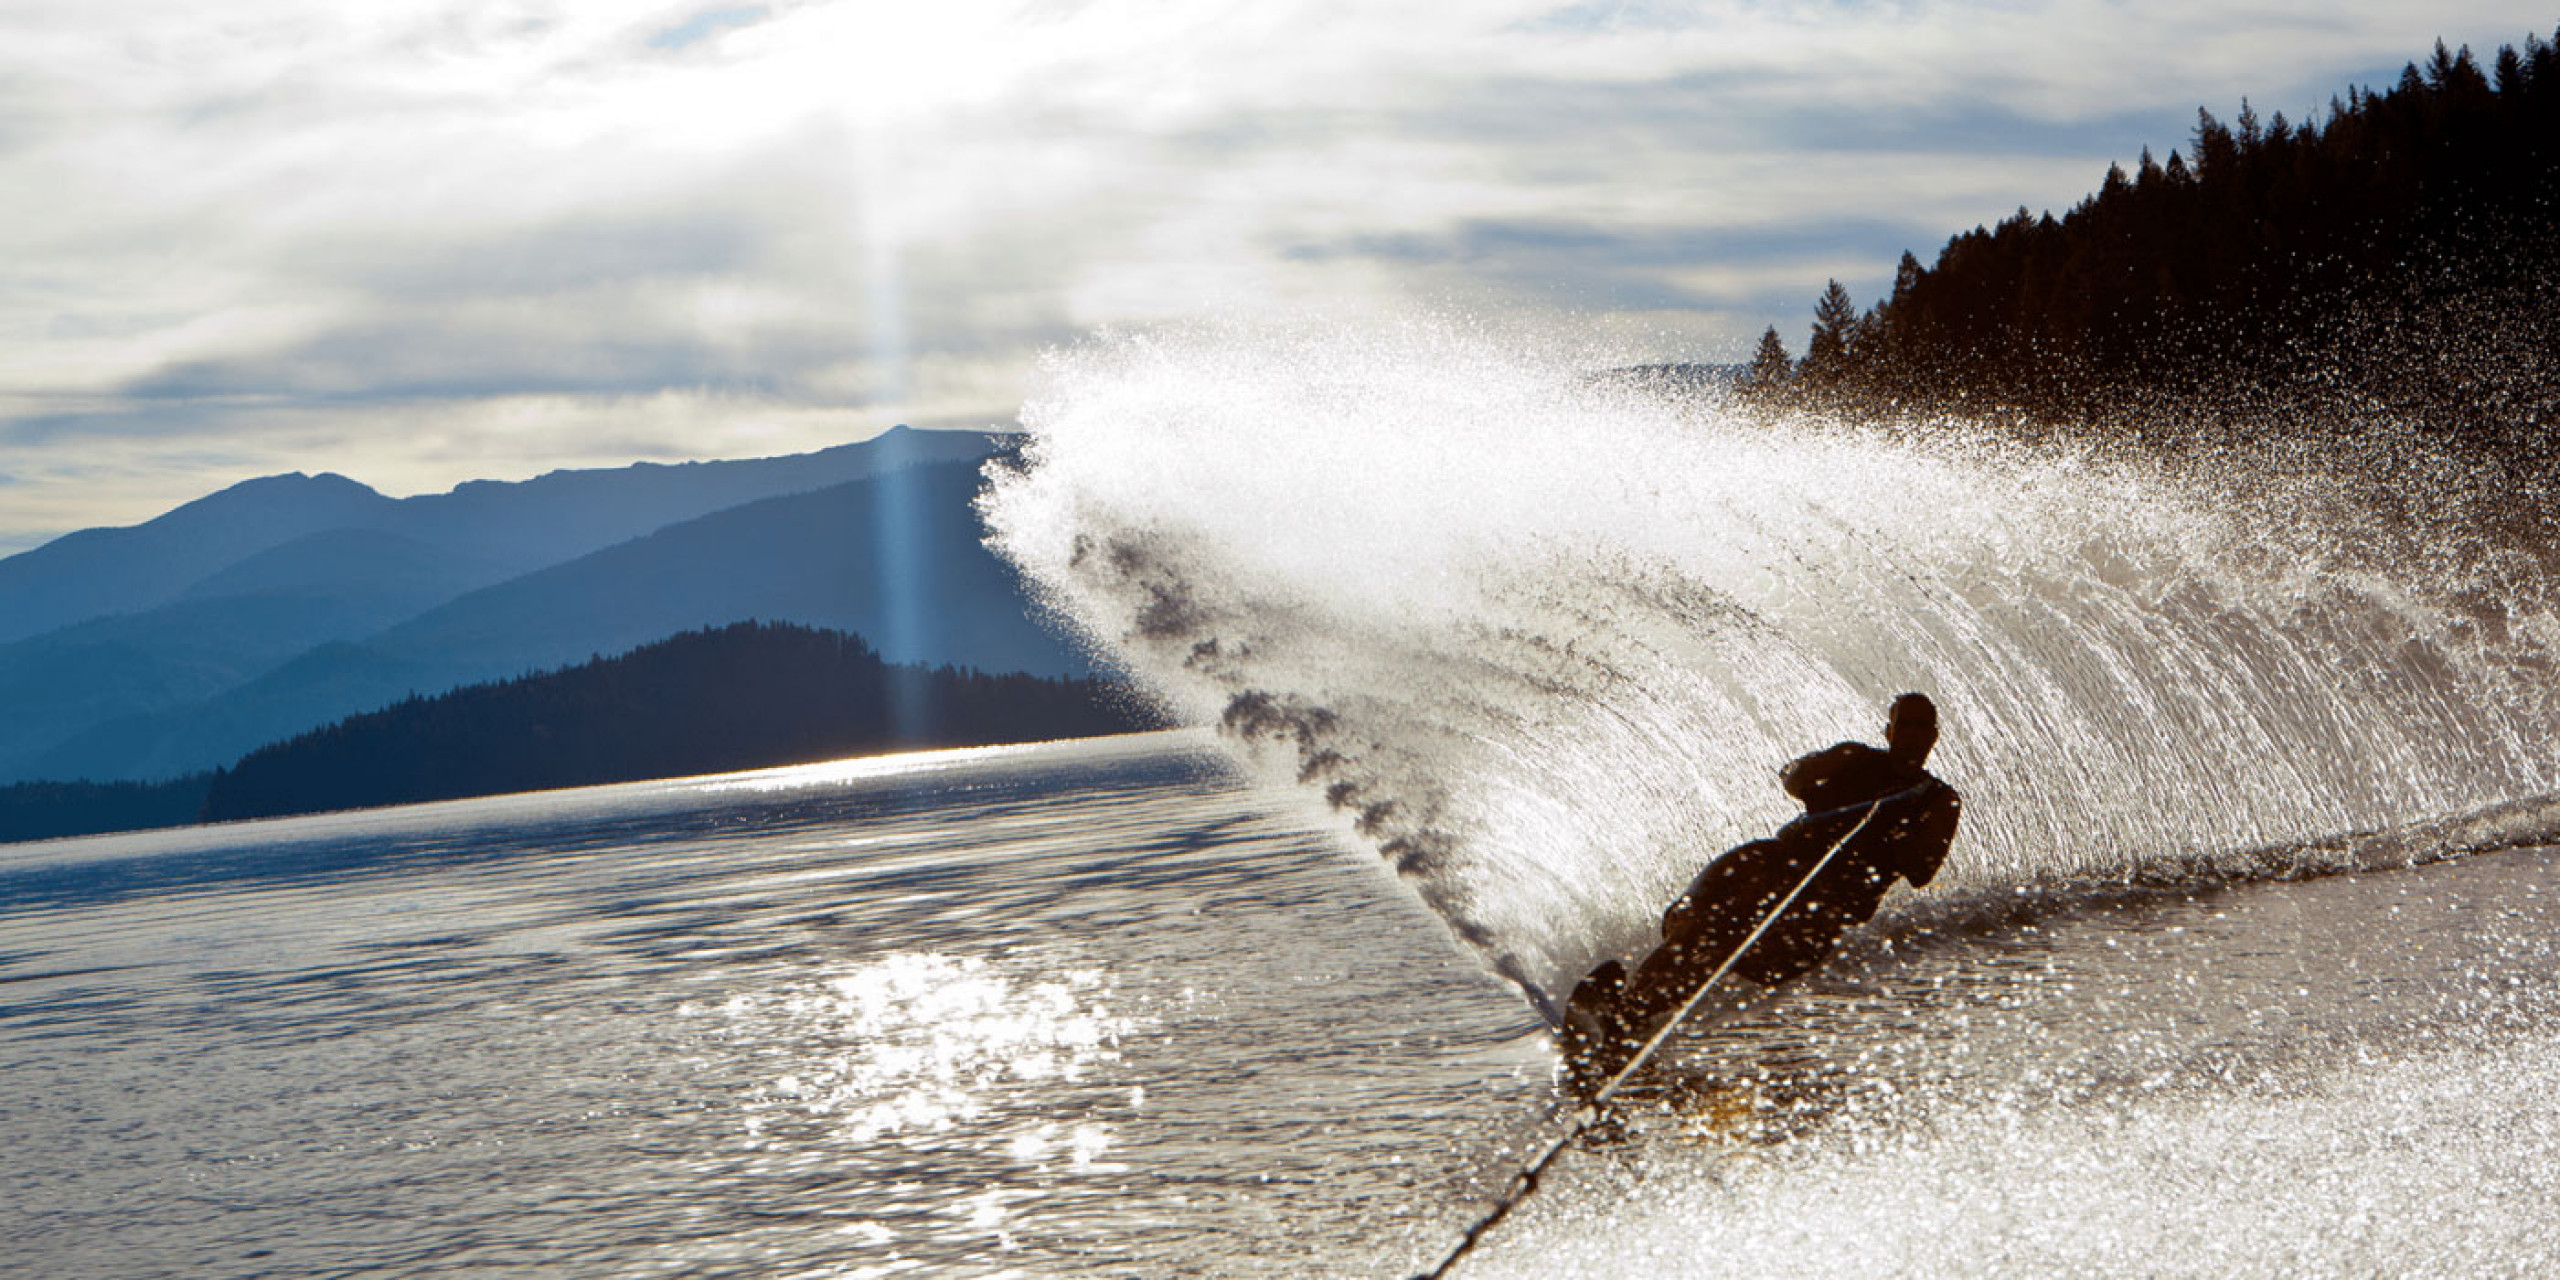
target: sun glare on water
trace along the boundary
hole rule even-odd
[[[1093,1170],[1114,1140],[1109,1125],[1097,1121],[1068,1125],[1029,1113],[1022,1095],[1048,1081],[1080,1082],[1093,1067],[1119,1060],[1119,1042],[1145,1021],[1114,1010],[1110,981],[1099,969],[1063,969],[1031,975],[1007,974],[981,958],[897,952],[813,985],[737,995],[717,1004],[685,1006],[685,1016],[712,1020],[721,1039],[764,1048],[773,1069],[741,1107],[745,1139],[788,1153],[811,1145],[956,1142],[1023,1165]]]

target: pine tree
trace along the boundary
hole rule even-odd
[[[1817,304],[1807,352],[1798,372],[1805,381],[1819,385],[1830,385],[1842,379],[1848,371],[1851,341],[1859,329],[1860,313],[1845,287],[1836,279],[1832,279]]]
[[[1792,360],[1776,327],[1772,325],[1764,332],[1753,357],[1742,375],[1742,387],[1746,394],[1759,397],[1771,396],[1781,392],[1792,380],[1794,369]]]

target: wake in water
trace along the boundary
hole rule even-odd
[[[1052,359],[1019,465],[994,473],[981,503],[993,544],[1027,573],[1056,612],[1179,714],[1216,725],[1246,761],[1321,798],[1475,949],[1546,1008],[1597,958],[1651,946],[1653,916],[1706,859],[1791,817],[1775,768],[1841,737],[1875,738],[1889,697],[1914,688],[1938,701],[1946,729],[1933,767],[1966,793],[1966,823],[1935,892],[2204,871],[2282,872],[2283,855],[2342,832],[2393,830],[2553,792],[2560,784],[2551,615],[2516,605],[2482,626],[2481,584],[2390,566],[2352,516],[2310,489],[2256,497],[2243,511],[2153,470],[1967,445],[1959,425],[1891,433],[1773,417],[1588,376],[1591,364],[1445,324],[1382,331],[1198,329],[1105,337]],[[2355,859],[2411,857],[2405,840],[2356,845]]]

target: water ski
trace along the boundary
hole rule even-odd
[[[1812,809],[1769,838],[1738,846],[1711,862],[1661,918],[1661,943],[1631,971],[1617,960],[1599,966],[1573,991],[1560,1035],[1571,1087],[1586,1094],[1623,1068],[1666,1019],[1676,1016],[1706,984],[1728,971],[1769,987],[1807,973],[1827,958],[1847,930],[1870,921],[1896,879],[1925,886],[1942,863],[1960,818],[1960,796],[1922,767],[1936,737],[1934,707],[1922,696],[1908,693],[1895,702],[1883,750],[1852,741],[1800,758],[1781,775],[1786,789]]]

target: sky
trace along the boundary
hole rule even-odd
[[[1044,352],[1106,327],[1317,316],[1480,315],[1566,334],[1630,360],[1736,360],[1772,324],[1800,351],[1813,299],[1836,276],[1865,302],[1886,290],[1897,258],[2024,206],[2061,212],[2097,186],[2108,163],[2184,145],[2199,107],[2311,116],[2350,84],[2385,84],[2440,39],[2483,52],[2552,30],[2550,8],[2479,0],[2041,0],[1748,2],[939,0],[688,3],[400,0],[14,0],[0,12],[0,555],[79,527],[133,523],[245,477],[334,470],[396,495],[570,467],[783,454],[866,438],[890,426],[1008,427]]]

